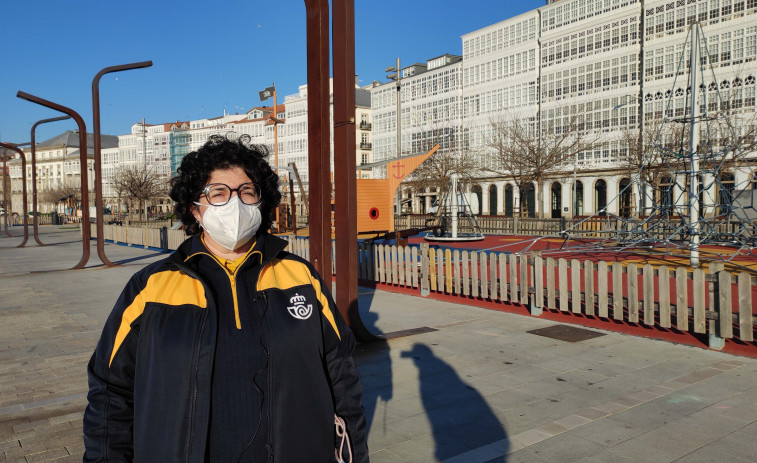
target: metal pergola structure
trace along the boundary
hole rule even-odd
[[[365,328],[358,309],[357,260],[357,240],[355,154],[355,110],[354,91],[355,57],[354,0],[332,0],[334,103],[334,189],[340,193],[335,196],[335,238],[339,243],[335,252],[336,286],[336,305],[358,339],[364,342],[379,339]],[[305,0],[307,20],[307,55],[309,167],[309,205],[311,260],[317,271],[326,278],[331,274],[331,198],[329,100],[329,0]]]
[[[363,326],[358,309],[357,284],[357,244],[355,154],[355,112],[354,89],[355,57],[354,0],[332,0],[333,27],[333,41],[335,179],[334,189],[340,192],[335,201],[335,214],[336,238],[341,244],[336,247],[335,260],[337,286],[336,302],[341,313],[359,340],[366,341],[378,339]],[[309,131],[308,138],[310,182],[309,187],[309,202],[311,261],[320,275],[331,275],[331,195],[329,110],[330,106],[329,77],[329,0],[305,0],[306,14],[308,105],[308,117]],[[89,208],[86,127],[80,115],[72,109],[19,90],[18,97],[64,113],[74,119],[78,125],[80,141],[80,166],[82,214],[82,258],[72,269],[83,269],[89,259],[91,231]],[[96,75],[92,84],[95,145],[95,180],[97,243],[98,255],[105,265],[114,266],[105,256],[103,244],[102,185],[99,143],[99,78],[106,73],[151,66],[151,61],[105,68]],[[26,204],[24,208],[25,238],[28,234]],[[24,155],[21,151],[24,175],[26,171]],[[1,145],[19,151],[16,145]],[[57,120],[61,117],[38,122]],[[26,178],[22,185],[26,190]],[[23,196],[26,203],[26,191]]]

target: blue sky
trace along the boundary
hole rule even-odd
[[[275,82],[280,97],[297,92],[298,86],[306,83],[305,9],[303,0],[198,2],[59,0],[4,0],[0,6],[0,16],[4,17],[0,45],[0,141],[18,143],[29,141],[31,125],[41,119],[59,116],[58,112],[15,97],[20,90],[74,109],[82,115],[89,132],[92,128],[91,85],[94,75],[104,67],[148,60],[155,62],[152,68],[126,71],[103,76],[100,87],[102,133],[115,135],[128,133],[132,124],[144,118],[148,124],[219,116],[225,111],[242,113],[260,104],[257,92]],[[403,66],[447,53],[462,54],[460,36],[546,4],[544,0],[505,1],[501,0],[356,0],[356,70],[362,85],[385,78],[384,70],[400,56]],[[39,142],[76,126],[72,120],[42,125],[36,130]]]

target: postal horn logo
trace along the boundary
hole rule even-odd
[[[312,304],[306,304],[306,297],[296,294],[289,300],[292,305],[287,307],[290,314],[295,318],[302,320],[308,319],[311,315],[313,311]]]

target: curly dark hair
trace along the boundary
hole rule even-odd
[[[171,181],[170,198],[175,201],[174,212],[185,226],[186,235],[195,235],[200,233],[201,229],[193,215],[191,208],[200,195],[214,170],[241,167],[250,179],[260,187],[261,193],[260,211],[263,220],[256,235],[264,234],[272,225],[271,214],[281,201],[281,194],[278,189],[278,177],[267,161],[270,152],[264,145],[249,145],[249,137],[244,135],[235,141],[217,135],[211,137],[201,148],[186,155],[183,159],[175,177]]]

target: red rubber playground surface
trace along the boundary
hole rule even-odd
[[[565,241],[559,238],[547,238],[507,235],[502,236],[488,235],[482,241],[462,242],[429,242],[420,235],[408,238],[410,246],[426,243],[435,247],[511,253],[541,251],[543,258],[589,260],[595,262],[604,261],[610,264],[617,262],[624,264],[634,263],[638,266],[649,264],[654,266],[667,265],[673,274],[675,267],[689,266],[689,251],[672,246],[621,249],[616,245],[605,241],[585,239]],[[704,335],[647,325],[555,310],[545,309],[541,318],[658,339],[708,349],[708,336]],[[724,247],[702,246],[700,250],[702,268],[707,271],[710,262],[722,262],[726,270],[736,273],[746,271],[754,275],[757,271],[757,252]],[[530,316],[528,307],[520,305],[486,299],[432,292],[429,297],[454,303],[460,303]],[[757,358],[757,342],[744,342],[735,338],[726,341],[724,352]],[[377,284],[378,289],[418,296],[418,290],[386,284]],[[752,313],[757,317],[757,287],[752,286]],[[733,301],[733,310],[738,310],[738,291],[732,291]],[[671,282],[671,301],[676,301],[675,284]],[[693,282],[689,279],[689,301],[693,300]],[[655,283],[655,298],[659,297],[659,286]],[[380,241],[375,244],[393,244],[392,240]],[[641,279],[638,284],[641,298]],[[734,313],[734,319],[738,321],[738,313]],[[595,274],[595,289],[598,282]]]
[[[442,242],[426,241],[421,234],[407,239],[412,246],[426,243],[432,246],[495,252],[516,253],[534,251],[541,251],[543,257],[573,259],[598,261],[628,263],[676,266],[689,266],[689,250],[672,245],[668,246],[624,248],[605,240],[571,238],[567,241],[556,237],[545,237],[517,235],[486,235],[482,241],[456,242]],[[749,271],[757,274],[757,251],[745,250],[730,247],[705,245],[700,247],[700,258],[705,271],[709,262],[722,262],[732,272]],[[393,243],[393,241],[376,241],[376,243]]]

